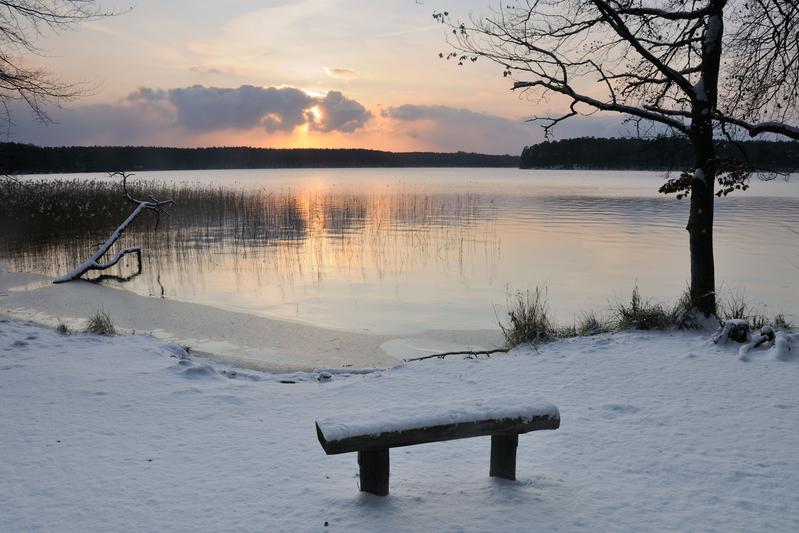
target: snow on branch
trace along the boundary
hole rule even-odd
[[[124,222],[120,224],[107,240],[103,243],[93,255],[71,272],[55,279],[53,283],[61,283],[78,279],[89,271],[106,270],[117,264],[125,255],[136,254],[141,266],[141,249],[137,246],[127,247],[119,251],[108,261],[103,263],[101,260],[138,216],[144,211],[150,211],[155,212],[157,217],[156,229],[164,206],[175,205],[174,200],[157,200],[151,196],[146,200],[138,199],[132,196],[127,187],[127,180],[133,175],[123,172],[116,172],[109,175],[113,177],[118,176],[122,178],[124,197],[136,206]]]
[[[725,123],[740,127],[747,131],[752,138],[764,133],[773,133],[785,136],[799,141],[799,127],[794,126],[775,121],[768,121],[756,123],[750,123],[743,120],[727,116],[717,111],[713,118],[717,121],[723,124]]]

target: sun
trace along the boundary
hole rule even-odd
[[[314,122],[318,122],[322,119],[323,115],[321,110],[318,105],[317,105],[310,108],[309,111],[311,114],[314,120]]]

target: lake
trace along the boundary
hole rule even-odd
[[[121,244],[142,244],[144,256],[141,274],[125,282],[110,280],[102,282],[137,293],[347,330],[403,334],[433,329],[468,330],[494,328],[503,316],[508,292],[541,286],[548,290],[551,311],[561,324],[570,324],[585,311],[604,311],[615,300],[627,300],[635,284],[643,296],[671,305],[686,286],[689,275],[687,220],[689,202],[657,194],[663,172],[460,169],[333,169],[142,172],[136,178],[235,190],[237,201],[211,213],[176,206],[156,231],[152,219],[144,219],[130,230]],[[799,175],[788,181],[753,182],[749,191],[717,199],[715,243],[717,282],[722,295],[741,294],[771,315],[784,313],[796,323],[799,305]],[[106,223],[92,230],[32,237],[4,236],[0,257],[10,268],[56,276],[73,269],[114,227]],[[133,259],[113,272],[122,277],[136,272]],[[80,179],[108,179],[101,175],[68,175]]]

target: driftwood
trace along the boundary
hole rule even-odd
[[[175,205],[174,200],[157,200],[150,196],[148,200],[137,199],[133,197],[127,189],[127,179],[133,175],[123,172],[111,173],[111,176],[121,176],[123,188],[125,198],[136,206],[124,222],[118,226],[108,239],[98,249],[92,256],[71,272],[55,279],[53,283],[61,283],[78,279],[90,271],[109,269],[115,265],[127,254],[136,254],[138,261],[138,272],[141,272],[141,248],[137,246],[127,247],[118,251],[108,262],[99,262],[102,258],[116,242],[137,217],[144,211],[154,211],[159,218],[163,207],[167,205]],[[158,226],[158,218],[156,224]]]
[[[485,355],[489,356],[495,353],[507,353],[509,349],[500,348],[496,349],[480,351],[456,351],[433,354],[420,357],[403,359],[404,362],[409,362],[426,360],[436,358],[442,359],[447,356],[452,355],[467,355],[472,356]]]

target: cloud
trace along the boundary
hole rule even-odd
[[[167,99],[167,92],[160,89],[154,89],[146,87],[140,87],[125,98],[126,101],[134,103],[155,103],[163,101]]]
[[[526,121],[522,118],[512,119],[462,108],[456,108],[440,105],[419,105],[407,104],[384,109],[381,114],[385,118],[392,119],[395,123],[399,133],[415,140],[429,149],[452,151],[460,150],[504,154],[518,154],[525,145],[534,144],[543,140],[543,131],[540,126]],[[615,116],[577,117],[560,124],[555,131],[556,138],[563,138],[589,136],[618,136],[622,134],[622,119]]]
[[[357,71],[348,68],[328,67],[324,67],[324,71],[329,77],[341,79],[349,80],[357,78]]]
[[[456,108],[440,105],[417,105],[407,104],[383,110],[382,115],[397,122],[397,126],[403,134],[432,149],[446,151],[455,151],[459,150],[498,153],[519,153],[525,144],[531,144],[535,135],[532,128],[520,121],[461,108]]]
[[[269,132],[289,132],[306,123],[316,131],[350,133],[364,126],[373,116],[363,105],[337,91],[331,91],[320,97],[312,96],[302,90],[292,87],[260,87],[245,85],[238,88],[219,88],[196,85],[186,88],[167,90],[166,97],[175,108],[177,115],[177,124],[190,130],[207,132],[222,129],[246,129],[260,127]],[[310,110],[315,107],[322,113],[318,118]]]
[[[229,73],[231,69],[224,69],[219,67],[211,66],[207,66],[198,65],[189,67],[189,71],[190,71],[201,76],[213,76],[225,74]]]
[[[249,129],[260,126],[268,132],[283,131],[290,131],[306,122],[306,110],[314,105],[315,99],[303,91],[293,87],[259,87],[246,85],[236,88],[220,88],[196,85],[186,88],[172,89],[168,91],[168,100],[177,110],[177,124],[190,130],[206,132],[222,129]]]
[[[372,117],[372,113],[357,101],[348,98],[338,91],[330,91],[322,98],[318,100],[317,106],[321,113],[321,117],[311,122],[312,128],[319,131],[329,132],[331,131],[352,132],[363,127]]]
[[[86,105],[73,108],[56,108],[48,111],[49,115],[56,121],[52,124],[43,124],[35,119],[22,104],[17,103],[12,110],[14,122],[10,137],[2,140],[31,143],[49,146],[73,145],[149,145],[168,144],[173,132],[169,127],[172,118],[160,109],[141,100],[136,105]]]
[[[362,104],[335,90],[316,97],[296,87],[261,87],[246,85],[234,88],[195,86],[167,89],[140,87],[115,104],[85,105],[62,109],[54,108],[49,111],[56,124],[45,126],[29,119],[28,110],[22,105],[12,110],[16,124],[8,140],[48,145],[121,144],[140,144],[199,145],[220,137],[234,139],[261,134],[280,134],[289,135],[302,125],[319,132],[350,134],[364,127],[373,115]],[[320,111],[318,116],[311,111],[314,107]]]
[[[518,155],[523,147],[543,140],[543,130],[536,124],[472,110],[441,105],[421,105],[409,104],[383,108],[378,119],[361,103],[341,92],[311,93],[295,87],[261,87],[246,85],[238,87],[195,86],[167,89],[140,87],[115,104],[96,104],[49,110],[56,124],[45,126],[32,119],[28,110],[17,102],[12,110],[15,124],[10,136],[1,139],[47,145],[153,145],[190,146],[246,144],[280,146],[303,144],[314,145],[358,146],[396,150],[469,151]],[[558,125],[555,131],[555,138],[590,136],[616,136],[635,133],[630,126],[623,128],[621,116],[574,117]]]

